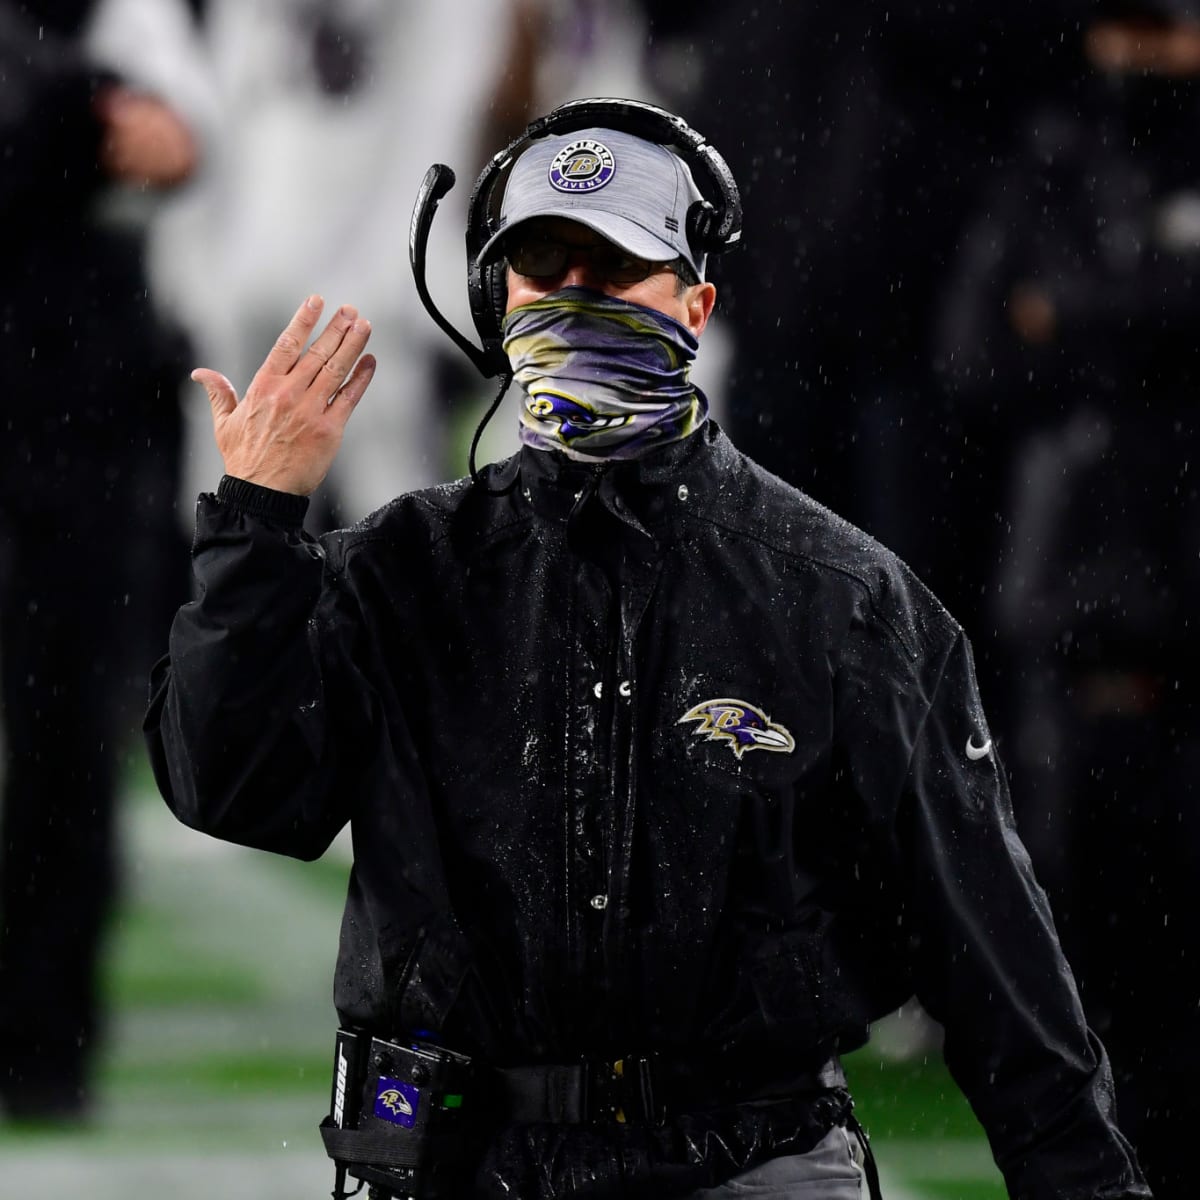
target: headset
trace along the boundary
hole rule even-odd
[[[494,254],[486,264],[479,263],[480,250],[500,227],[500,211],[506,180],[514,163],[535,139],[596,126],[617,130],[667,147],[688,165],[703,198],[693,203],[687,215],[687,241],[696,254],[720,254],[737,244],[741,236],[742,208],[738,187],[724,158],[678,115],[646,102],[616,98],[590,98],[570,101],[532,122],[520,136],[491,158],[479,176],[469,202],[466,241],[469,303],[472,317],[482,345],[478,347],[454,328],[435,306],[425,280],[426,247],[436,207],[454,185],[455,174],[446,164],[432,164],[421,183],[410,224],[409,258],[419,296],[434,321],[466,355],[486,379],[507,374],[510,366],[502,345],[502,324],[506,298],[506,268],[502,257]]]

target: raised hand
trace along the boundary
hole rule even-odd
[[[345,424],[370,383],[377,363],[371,354],[360,357],[370,335],[370,325],[351,305],[340,308],[306,351],[305,347],[322,311],[323,300],[313,295],[303,304],[281,334],[240,401],[228,378],[206,367],[195,370],[190,377],[205,386],[212,409],[215,437],[227,474],[274,489],[309,496],[326,476],[340,446]]]

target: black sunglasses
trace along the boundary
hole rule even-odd
[[[655,272],[665,269],[676,271],[677,262],[655,262],[632,256],[612,243],[602,242],[582,245],[562,242],[542,237],[514,238],[505,248],[506,260],[515,272],[523,276],[536,279],[552,278],[563,274],[573,254],[585,254],[589,257],[592,271],[599,277],[611,283],[630,284],[643,281]]]

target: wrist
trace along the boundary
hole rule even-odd
[[[226,473],[221,479],[216,494],[217,501],[247,514],[298,528],[302,523],[308,507],[308,497],[277,489]]]

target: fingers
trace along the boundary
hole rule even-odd
[[[359,316],[354,306],[343,305],[334,315],[325,328],[293,370],[292,374],[314,390],[326,403],[342,385],[358,357],[362,353],[370,334],[370,323]]]
[[[300,306],[266,358],[248,393],[251,398],[274,393],[277,382],[284,383],[288,393],[298,398],[304,393],[327,407],[345,385],[370,336],[371,326],[350,304],[340,307],[308,348],[304,349],[323,309],[323,299],[314,293]],[[352,407],[362,395],[374,369],[373,358],[370,367],[356,380],[354,389],[344,395]],[[236,395],[224,377],[220,377],[224,384],[220,389],[221,412],[226,413],[236,405]],[[213,403],[216,372],[205,372]],[[192,377],[202,382],[199,372]]]
[[[329,399],[328,404],[332,406],[336,400],[340,408],[344,405],[346,420],[365,392],[375,372],[376,362],[374,356],[368,354],[363,356],[355,366],[345,384]]]
[[[205,368],[198,368],[192,372],[190,378],[204,387],[207,393],[215,421],[232,413],[237,406],[238,400],[236,391],[229,379],[218,372]]]
[[[324,301],[319,295],[311,295],[299,308],[289,323],[279,336],[273,348],[265,360],[262,369],[270,374],[286,374],[294,367],[300,358],[323,309]]]

